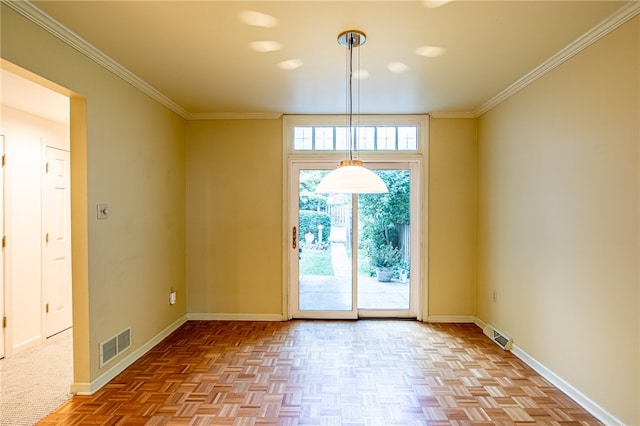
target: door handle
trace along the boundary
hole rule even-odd
[[[292,248],[295,249],[297,248],[297,228],[295,225],[292,230]]]

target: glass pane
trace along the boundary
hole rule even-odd
[[[359,238],[358,245],[358,309],[393,310],[410,309],[410,285],[409,281],[410,243],[409,221],[410,217],[410,170],[375,170],[387,185],[389,192],[385,194],[361,194],[358,199]]]
[[[403,127],[398,127],[398,150],[417,150],[417,127],[413,126],[407,126]]]
[[[375,150],[375,141],[376,131],[375,127],[366,127],[362,126],[357,128],[356,134],[357,148],[359,150],[367,150],[371,151]]]
[[[294,127],[294,150],[313,150],[313,142],[312,135],[313,127]]]
[[[353,307],[352,272],[351,252],[350,248],[352,200],[349,194],[320,194],[315,192],[318,183],[330,171],[324,170],[299,170],[299,219],[298,224],[299,254],[298,307],[300,311],[351,311]]]
[[[348,149],[348,141],[347,134],[348,136],[347,128],[345,127],[337,127],[336,130],[336,150],[344,151]]]
[[[377,127],[377,150],[396,150],[396,127]]]
[[[333,127],[316,127],[315,130],[315,150],[334,150],[334,140]]]

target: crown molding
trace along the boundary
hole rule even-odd
[[[79,36],[45,13],[30,2],[25,0],[2,0],[2,2],[20,14],[92,60],[104,68],[118,76],[172,111],[184,118],[188,120],[189,114],[185,109],[138,77],[134,74],[94,47]]]
[[[505,100],[526,87],[586,48],[631,19],[640,13],[640,1],[636,0],[631,0],[599,24],[567,46],[543,63],[512,84],[497,95],[482,105],[473,113],[475,117],[479,117]]]
[[[477,118],[474,112],[452,112],[438,111],[429,113],[429,117],[430,116],[437,119],[444,118],[466,119],[469,118]]]
[[[268,120],[279,119],[284,115],[281,113],[189,113],[186,118],[189,120],[211,120],[234,119],[263,119]]]

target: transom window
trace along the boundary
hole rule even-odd
[[[358,126],[353,128],[355,144],[355,149],[359,151],[418,151],[418,125],[385,125],[383,126]],[[293,126],[293,151],[342,151],[347,149],[348,137],[348,127],[344,126]]]

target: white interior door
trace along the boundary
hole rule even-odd
[[[0,263],[0,321],[3,322],[5,315],[5,286],[4,261],[5,243],[1,244]],[[4,186],[4,161],[2,161],[0,172],[0,239],[4,239]],[[0,323],[0,358],[5,357],[5,327]],[[4,158],[5,151],[4,150],[4,135],[0,135],[0,154],[1,158]]]
[[[55,148],[46,147],[47,166],[44,213],[45,233],[44,265],[43,270],[43,289],[45,316],[45,330],[47,338],[72,326],[71,256],[70,229],[71,225],[70,214],[70,152]]]

